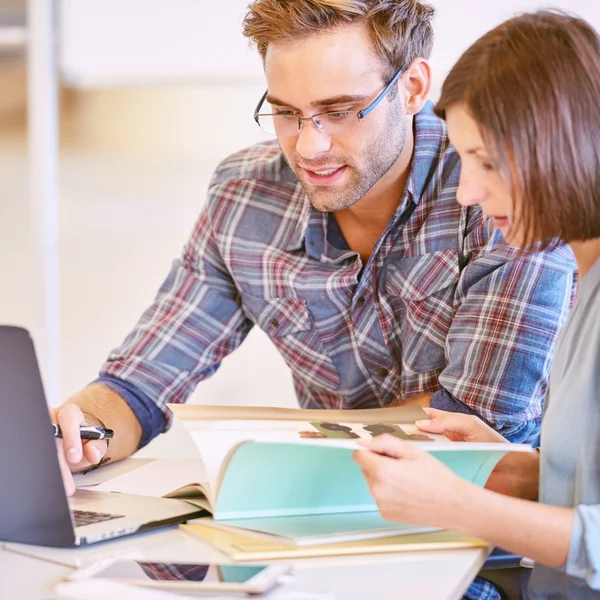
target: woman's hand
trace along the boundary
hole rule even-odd
[[[485,488],[505,495],[534,500],[538,499],[539,477],[539,454],[536,450],[530,453],[517,452],[509,453],[501,459],[487,481]],[[508,443],[506,439],[476,416],[446,412],[428,408],[424,408],[430,420],[424,421],[417,421],[417,427],[424,432],[442,434],[452,441]]]
[[[359,442],[370,451],[355,451],[354,459],[360,467],[383,518],[389,521],[439,527],[452,529],[456,517],[465,503],[461,502],[470,484],[456,476],[453,472],[430,454],[422,450],[412,442],[404,441],[387,434],[368,441]]]
[[[506,439],[477,416],[448,412],[430,408],[423,409],[427,414],[430,420],[417,421],[416,424],[419,429],[425,432],[438,434],[442,434],[452,441],[499,443],[507,443]]]

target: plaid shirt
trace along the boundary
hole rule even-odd
[[[164,429],[169,414],[164,404],[184,402],[199,382],[215,373],[223,359],[238,347],[255,324],[268,334],[292,371],[299,404],[306,408],[379,408],[425,392],[433,393],[431,405],[448,410],[477,413],[512,441],[536,441],[553,346],[568,311],[572,297],[574,260],[566,248],[518,256],[517,251],[507,246],[478,207],[462,208],[456,200],[460,163],[455,151],[449,144],[443,122],[434,116],[430,103],[415,118],[415,147],[412,166],[403,198],[366,264],[347,246],[332,215],[315,211],[275,142],[262,143],[231,156],[219,166],[210,184],[209,199],[179,260],[175,261],[155,300],[120,347],[112,352],[99,378],[126,398],[143,425],[143,444]]]
[[[209,564],[163,563],[143,561],[136,561],[150,580],[159,581],[185,581],[202,582],[206,577],[210,566]]]

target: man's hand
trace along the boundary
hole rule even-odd
[[[83,470],[99,463],[107,452],[107,442],[103,440],[80,440],[79,425],[100,425],[99,421],[90,416],[86,417],[80,408],[74,404],[66,404],[57,408],[50,410],[51,421],[60,425],[63,438],[56,440],[57,450],[66,493],[70,496],[75,492],[75,486],[72,474]]]

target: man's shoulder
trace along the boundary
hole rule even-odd
[[[276,142],[264,142],[247,148],[228,157],[217,167],[210,184],[208,203],[208,216],[217,238],[238,239],[245,239],[254,243],[277,239],[286,245],[290,236],[295,236],[298,228],[306,217],[307,203],[306,196],[294,173],[287,164]]]
[[[510,262],[516,270],[526,270],[532,268],[548,277],[571,275],[576,268],[576,264],[573,254],[568,245],[561,244],[555,241],[546,248],[536,245],[529,249],[522,251],[518,247],[510,245],[506,242],[501,231],[493,226],[492,220],[484,215],[480,206],[468,208],[468,227],[464,247],[464,254],[469,258],[469,262],[475,260],[480,266],[487,265],[494,268]]]

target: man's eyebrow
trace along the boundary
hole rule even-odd
[[[344,94],[311,102],[311,107],[315,108],[339,105],[340,104],[350,104],[365,100],[368,96],[361,94]],[[277,106],[284,106],[292,108],[295,108],[288,103],[269,94],[266,97],[266,101],[271,104]]]

